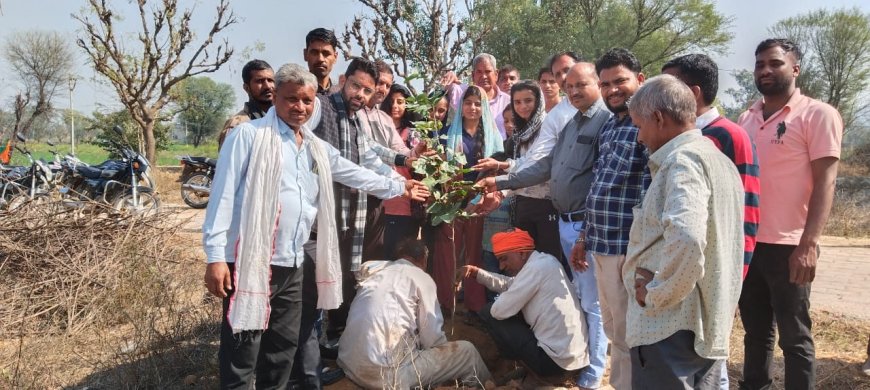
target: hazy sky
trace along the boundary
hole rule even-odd
[[[254,52],[253,57],[266,60],[275,68],[286,62],[301,63],[305,33],[316,27],[334,28],[338,34],[363,9],[355,0],[267,0],[245,1],[234,0],[231,5],[239,21],[223,34],[239,55],[246,47],[253,48],[260,42],[265,46],[262,52]],[[753,51],[758,42],[767,37],[766,29],[780,19],[824,7],[831,9],[858,6],[866,13],[870,8],[870,2],[854,0],[731,0],[717,2],[716,9],[734,19],[730,30],[733,36],[730,55],[715,57],[720,67],[720,95],[734,83],[727,70],[749,68],[754,61]],[[69,37],[72,44],[81,24],[70,17],[85,5],[85,0],[0,0],[0,44],[13,32],[35,29],[56,30]],[[79,80],[73,93],[74,109],[90,114],[98,106],[120,108],[112,89],[94,81],[95,73],[88,65],[82,52],[75,47]],[[232,84],[236,89],[237,107],[247,99],[241,88],[240,68],[248,59],[237,55],[219,71],[208,75],[218,81]],[[196,31],[206,31],[215,13],[216,0],[180,0],[184,7],[195,6],[193,25]],[[0,60],[0,104],[6,105],[17,89],[16,81],[10,73],[8,64]],[[116,30],[130,32],[138,21],[138,14],[132,1],[114,0],[113,2],[125,19]],[[69,107],[68,91],[64,89],[55,101],[58,106]],[[340,61],[333,71],[333,78],[347,65]]]

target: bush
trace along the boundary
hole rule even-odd
[[[17,345],[4,348],[0,370],[0,388],[51,388],[66,387],[127,388],[131,385],[144,388],[169,388],[179,386],[185,376],[214,372],[219,305],[204,300],[200,274],[201,260],[190,248],[189,237],[179,237],[180,224],[172,224],[168,214],[143,217],[102,212],[84,215],[80,211],[49,204],[28,207],[0,214],[0,273],[0,334]]]

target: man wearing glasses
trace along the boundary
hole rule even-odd
[[[356,58],[350,63],[345,74],[345,82],[340,91],[327,96],[320,96],[321,117],[313,133],[339,150],[342,157],[387,177],[402,177],[396,171],[382,161],[374,151],[360,124],[357,114],[373,96],[378,76],[378,72],[374,63],[366,59]],[[362,257],[363,239],[367,208],[367,196],[347,186],[335,183],[335,196],[343,285],[343,303],[340,308],[329,312],[328,339],[336,339],[345,326],[349,306],[355,294],[354,286],[355,282],[354,272],[359,269]],[[312,233],[312,240],[316,240],[316,233]]]

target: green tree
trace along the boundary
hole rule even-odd
[[[717,12],[713,1],[703,0],[543,0],[536,2],[525,0],[481,0],[473,10],[475,31],[494,31],[484,37],[481,49],[494,55],[500,63],[510,63],[519,68],[524,78],[533,77],[553,53],[566,50],[578,52],[589,60],[594,60],[610,48],[623,47],[633,51],[647,72],[657,74],[662,64],[671,58],[689,52],[699,52],[724,54],[728,48],[731,19]]]
[[[728,88],[724,93],[732,98],[731,104],[723,104],[723,114],[731,120],[736,122],[741,113],[748,109],[753,102],[760,98],[760,94],[755,86],[754,75],[752,71],[744,69],[736,70],[731,73],[738,83],[738,87],[734,88]]]
[[[84,127],[85,131],[95,135],[92,143],[99,146],[109,152],[110,159],[119,157],[117,143],[126,143],[136,149],[141,153],[144,149],[144,140],[137,124],[126,108],[118,111],[105,113],[94,111],[92,120]],[[170,129],[166,121],[158,121],[154,127],[154,134],[156,142],[156,150],[166,150],[170,143],[169,137]],[[112,129],[117,125],[124,130],[123,138]]]
[[[235,96],[231,85],[224,83],[218,83],[207,77],[191,77],[178,85],[175,99],[179,112],[176,118],[180,125],[187,129],[187,140],[197,148],[206,138],[211,136],[221,128],[227,117],[227,112],[235,102]]]

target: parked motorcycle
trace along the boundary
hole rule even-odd
[[[179,158],[183,167],[181,179],[182,183],[181,188],[181,195],[184,202],[192,208],[201,209],[206,207],[209,199],[212,182],[214,176],[217,160],[206,157],[201,157],[181,156]]]
[[[153,181],[150,175],[150,165],[145,157],[140,154],[127,144],[115,142],[114,145],[122,157],[118,159],[111,159],[97,165],[91,166],[76,164],[74,158],[64,159],[61,163],[64,169],[65,184],[60,191],[64,196],[68,205],[75,206],[82,204],[84,200],[92,200],[101,202],[111,205],[115,210],[137,213],[146,213],[156,211],[160,208],[160,201],[153,188]],[[121,136],[124,132],[120,127],[116,126],[112,129]]]
[[[16,136],[20,142],[14,147],[17,151],[28,158],[31,166],[12,167],[4,171],[2,190],[0,190],[0,203],[4,208],[12,210],[29,201],[46,201],[50,199],[50,193],[54,186],[53,178],[54,174],[48,163],[39,159],[34,159],[26,145],[27,139],[18,133]]]

